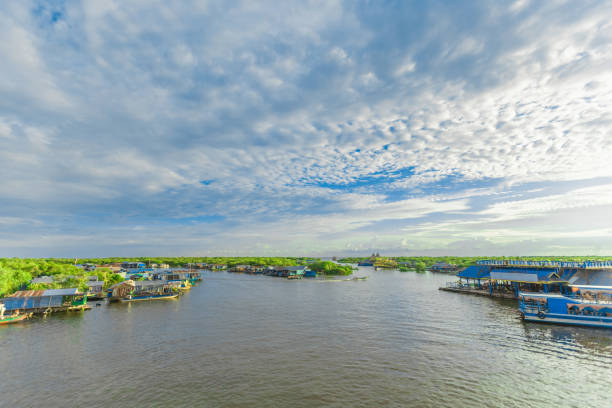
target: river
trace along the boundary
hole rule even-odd
[[[608,407],[612,396],[612,331],[526,323],[518,319],[516,302],[437,291],[438,287],[453,277],[440,274],[373,270],[361,267],[357,275],[367,275],[369,280],[352,282],[291,281],[286,279],[207,271],[202,282],[179,300],[103,305],[86,312],[58,314],[0,328],[0,407],[48,407],[71,406],[104,407],[193,407],[375,407],[386,406],[443,407]]]

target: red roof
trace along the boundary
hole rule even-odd
[[[45,291],[46,290],[28,290],[24,291],[18,291],[7,297],[41,297]]]

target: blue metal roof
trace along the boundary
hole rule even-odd
[[[457,274],[458,277],[468,279],[488,279],[489,277],[487,271],[474,265],[475,266],[470,266],[465,269]],[[480,271],[478,270],[481,269]]]
[[[608,270],[603,270],[599,271],[579,271],[570,279],[570,283],[574,286],[584,285],[601,286],[612,286],[612,271]]]

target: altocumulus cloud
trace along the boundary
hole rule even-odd
[[[0,153],[1,160],[0,245],[2,256],[66,256],[218,254],[351,254],[375,250],[400,254],[449,254],[610,253],[612,201],[612,113],[612,5],[596,1],[570,2],[323,2],[128,1],[41,1],[4,2],[0,7]]]

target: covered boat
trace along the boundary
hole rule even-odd
[[[521,317],[526,321],[597,327],[612,328],[612,290],[609,294],[606,290],[597,290],[595,294],[591,291],[581,293],[577,291],[572,295],[520,292],[519,297],[519,305]]]
[[[109,287],[109,297],[111,301],[132,302],[136,301],[162,299],[170,299],[178,297],[180,285],[180,282],[156,281],[136,281],[128,280]]]
[[[4,325],[8,324],[15,323],[22,321],[28,318],[30,316],[27,314],[21,314],[17,311],[18,312],[11,314],[13,315],[5,315],[5,313],[6,309],[4,305],[0,303],[0,325]]]

